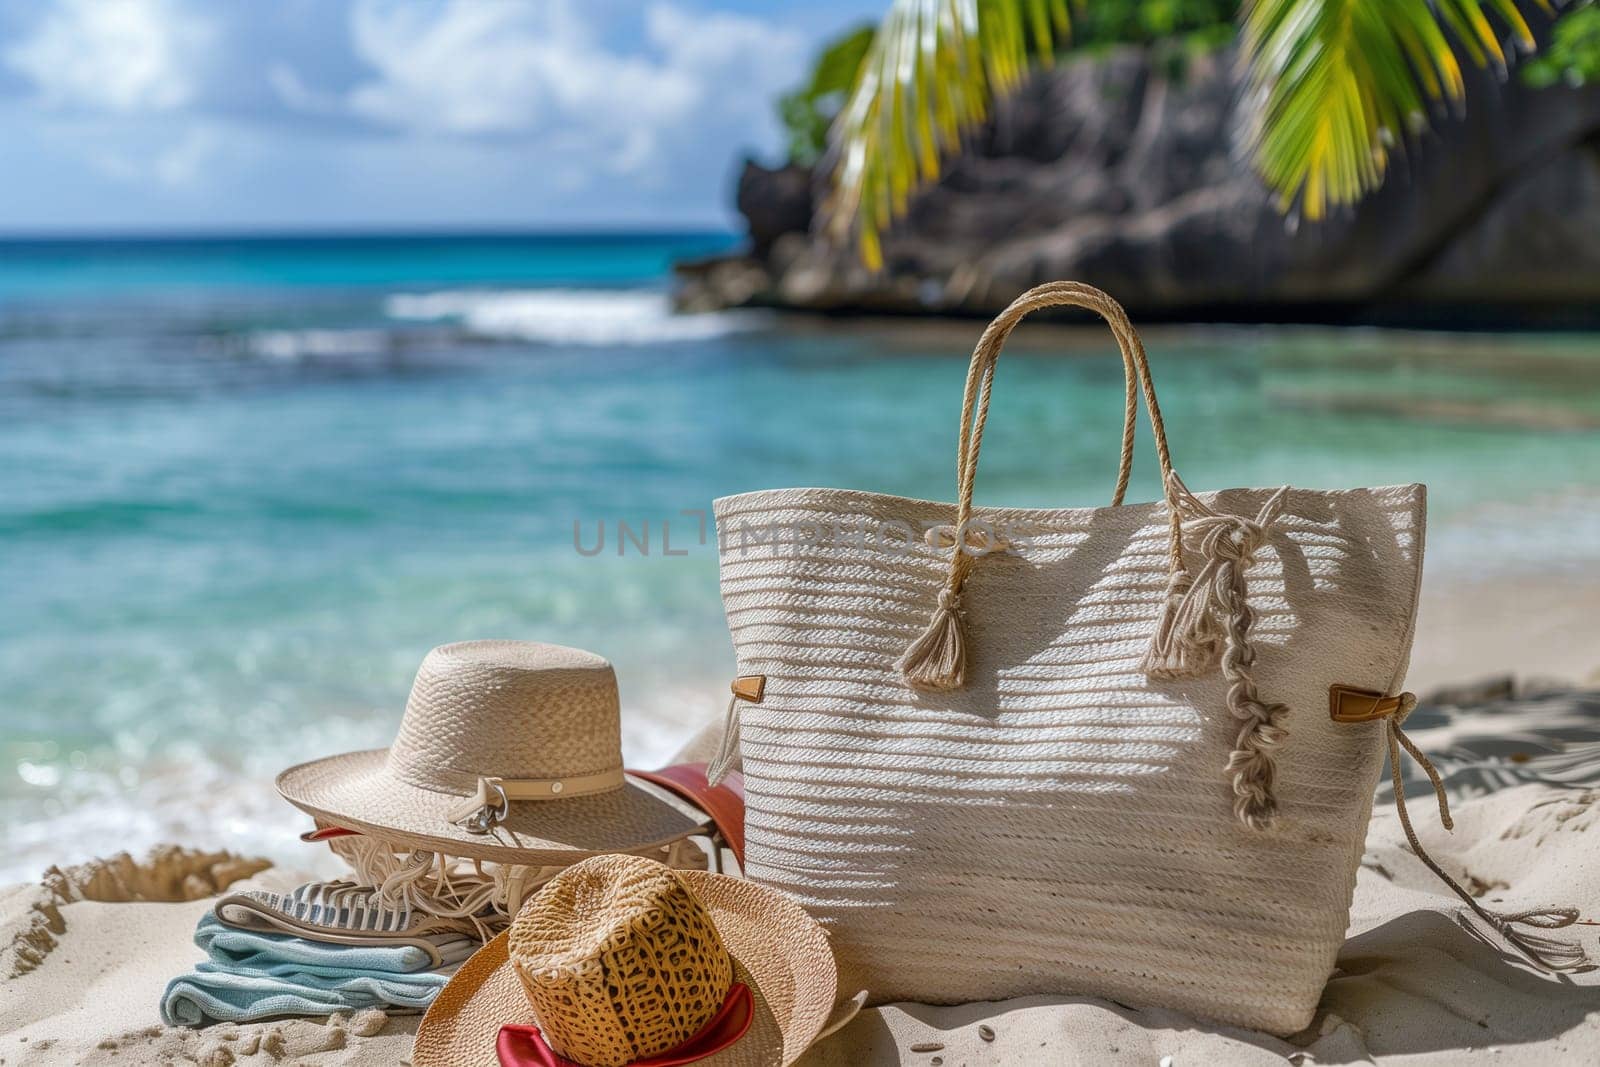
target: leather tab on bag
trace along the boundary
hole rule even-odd
[[[1330,716],[1333,721],[1343,723],[1360,723],[1384,719],[1394,714],[1401,706],[1402,696],[1387,696],[1383,693],[1336,684],[1329,686]]]
[[[744,790],[742,773],[729,771],[720,785],[708,785],[705,763],[673,764],[654,771],[628,770],[629,774],[669,790],[701,809],[711,820],[743,869],[744,859]]]
[[[731,691],[734,696],[745,701],[755,703],[760,702],[764,694],[765,676],[758,675],[736,677],[731,684]]]

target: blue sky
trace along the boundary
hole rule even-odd
[[[836,0],[791,4],[695,0],[0,0],[0,233],[481,226],[545,227],[729,225],[732,180],[743,153],[774,156],[782,142],[771,101],[801,78],[820,43],[846,27],[880,16],[889,0]]]

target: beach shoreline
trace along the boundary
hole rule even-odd
[[[719,711],[734,664],[704,518],[715,497],[773,486],[833,485],[950,501],[961,382],[977,331],[970,323],[756,314],[671,315],[663,271],[682,241],[360,241],[326,247],[223,241],[121,248],[115,293],[36,250],[13,264],[0,323],[2,453],[15,458],[0,518],[0,669],[13,713],[0,753],[11,772],[0,777],[0,883],[35,877],[45,866],[174,840],[297,864],[305,852],[270,783],[279,769],[325,754],[386,744],[420,654],[461,637],[518,637],[592,648],[616,664],[627,725],[624,756],[632,766],[659,766],[691,724]],[[1583,337],[1165,325],[1145,331],[1179,469],[1191,487],[1429,484],[1431,520],[1413,690],[1502,670],[1580,680],[1596,668],[1582,648],[1600,542],[1600,367]],[[1040,507],[1105,505],[1114,480],[1123,378],[1106,330],[1082,320],[1018,330],[1000,374],[979,502]],[[1147,427],[1140,425],[1130,500],[1159,498]],[[1483,604],[1536,602],[1538,620],[1485,616]],[[530,276],[494,274],[512,244]],[[652,554],[621,549],[622,527],[642,535]]]
[[[1543,557],[1503,559],[1474,568],[1470,553],[1505,516],[1473,516],[1430,532],[1433,563],[1425,562],[1416,636],[1405,687],[1425,698],[1436,689],[1510,678],[1525,684],[1600,684],[1600,643],[1595,642],[1595,619],[1600,617],[1600,578],[1571,561],[1555,562]],[[191,847],[265,856],[274,862],[326,875],[336,870],[332,857],[299,843],[300,822],[275,794],[271,768],[232,777],[192,766],[179,758],[167,766],[146,765],[139,786],[114,798],[125,817],[117,836],[83,832],[82,820],[113,799],[101,796],[64,811],[45,814],[13,830],[10,856],[1,869],[3,880],[27,882],[51,865],[79,863],[123,846],[138,851],[164,841],[181,841]],[[698,722],[714,716],[723,699],[725,677],[674,678],[670,688],[623,684],[625,751],[630,766],[658,766]],[[642,734],[628,735],[626,723],[645,724]],[[1554,529],[1542,539],[1560,539]]]

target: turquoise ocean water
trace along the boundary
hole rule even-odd
[[[955,423],[967,352],[980,324],[820,321],[754,312],[678,317],[668,311],[668,263],[729,246],[726,235],[0,243],[0,880],[34,874],[43,864],[176,839],[292,856],[301,820],[271,793],[271,775],[291,762],[389,740],[416,665],[431,645],[469,637],[508,636],[586,645],[615,661],[623,688],[629,761],[651,765],[719,706],[732,657],[721,620],[714,546],[700,543],[701,522],[715,496],[777,485],[840,485],[943,499],[952,497]],[[1301,329],[1166,328],[1147,336],[1179,468],[1192,486],[1430,483],[1433,506],[1429,574],[1475,565],[1486,537],[1504,566],[1593,567],[1600,550],[1600,344],[1594,336],[1465,336]],[[1113,480],[1122,383],[1108,334],[1042,328],[1024,334],[1000,372],[978,496],[993,504],[1102,504]],[[648,534],[649,554],[618,548],[618,524]],[[1145,445],[1132,499],[1157,495]]]

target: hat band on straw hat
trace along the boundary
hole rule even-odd
[[[448,820],[474,833],[486,833],[495,825],[506,818],[512,801],[567,798],[607,792],[622,788],[625,783],[623,768],[619,767],[591,774],[541,779],[514,779],[498,777],[478,777],[475,791],[447,811]]]
[[[720,1008],[700,1030],[680,1044],[659,1053],[632,1061],[631,1067],[679,1067],[706,1059],[738,1042],[751,1029],[755,1010],[750,987],[734,981]],[[554,1051],[536,1024],[503,1024],[496,1039],[496,1051],[501,1067],[575,1067],[577,1062]]]

